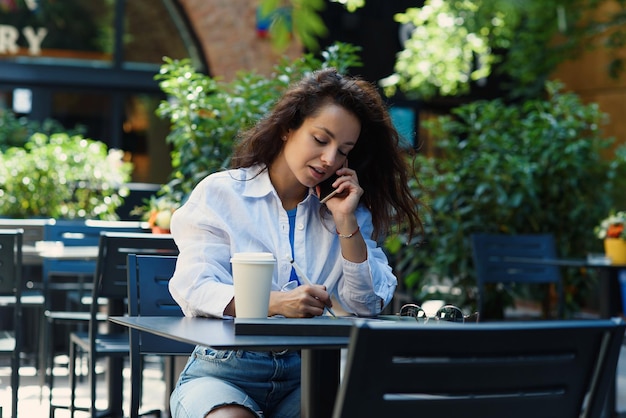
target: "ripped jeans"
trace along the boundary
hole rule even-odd
[[[200,418],[219,406],[231,404],[241,405],[252,411],[260,418],[300,418],[300,378],[301,360],[298,351],[289,351],[282,353],[235,350],[217,350],[202,346],[196,346],[180,376],[170,400],[172,418]]]

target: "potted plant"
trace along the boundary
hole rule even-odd
[[[626,211],[620,211],[612,213],[606,218],[601,221],[594,229],[596,236],[604,242],[605,255],[612,260],[610,261],[615,264],[626,264],[626,233],[625,229],[626,221]]]
[[[148,223],[153,233],[165,234],[170,233],[170,227],[171,217],[173,213],[181,204],[169,195],[162,195],[160,196],[153,196],[148,200],[147,200],[145,205],[137,207],[130,213],[134,215],[141,215],[144,221]]]

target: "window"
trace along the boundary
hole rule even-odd
[[[69,130],[80,124],[85,127],[87,137],[105,142],[109,147],[125,149],[135,165],[134,181],[164,182],[169,172],[169,148],[165,140],[169,126],[154,115],[154,111],[164,96],[154,78],[165,56],[177,59],[189,58],[198,70],[207,72],[204,59],[176,0],[67,0],[57,1],[35,0],[0,0],[0,110],[9,109],[32,120],[56,119]]]

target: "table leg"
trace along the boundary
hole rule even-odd
[[[107,359],[108,372],[105,374],[105,378],[108,390],[108,409],[105,413],[105,416],[110,417],[117,417],[121,418],[124,416],[123,411],[123,392],[122,388],[124,383],[122,374],[123,366],[123,358],[116,357]]]
[[[121,418],[124,416],[123,411],[123,386],[124,382],[123,375],[124,357],[111,357],[107,359],[107,369],[105,377],[108,393],[108,407],[103,416],[110,417],[117,417]],[[119,315],[124,313],[125,307],[124,302],[120,300],[110,299],[107,305],[107,311],[109,315]],[[125,332],[129,331],[108,321],[107,327],[109,333]]]
[[[339,385],[340,375],[340,365],[341,349],[302,349],[302,376],[301,395],[302,399],[301,418],[331,418]]]
[[[621,301],[618,275],[623,274],[624,270],[613,268],[607,268],[605,269],[600,269],[600,314],[601,318],[611,318],[619,315],[622,310],[620,304]],[[616,401],[616,380],[613,380],[609,389],[605,405],[605,416],[610,417],[618,417]]]

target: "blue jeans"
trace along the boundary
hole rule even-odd
[[[252,411],[260,418],[300,418],[300,377],[301,361],[299,353],[295,351],[280,353],[234,350],[215,350],[208,347],[196,346],[179,378],[170,400],[172,418],[201,418],[217,407],[232,404],[241,405]]]

